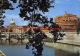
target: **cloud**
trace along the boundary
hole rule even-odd
[[[55,3],[65,3],[59,0],[55,0]]]
[[[55,0],[55,3],[65,3],[71,1],[69,0]]]

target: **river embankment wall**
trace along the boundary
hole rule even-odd
[[[45,45],[50,46],[48,47],[53,47],[54,48],[63,50],[73,53],[78,53],[79,52],[80,54],[80,33],[79,35],[75,32],[61,32],[65,34],[65,35],[62,40],[58,40],[57,43],[52,42],[54,43],[46,42],[45,41]],[[47,35],[49,36],[48,33]],[[51,36],[50,37],[51,39]],[[52,35],[52,37],[53,37],[53,36]]]

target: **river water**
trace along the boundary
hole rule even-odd
[[[34,56],[32,53],[31,47],[30,49],[25,49],[25,45],[0,45],[0,51],[1,49],[3,53],[7,56]],[[44,46],[43,55],[44,56],[55,56],[54,53],[54,49],[49,47]]]

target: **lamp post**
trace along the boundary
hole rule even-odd
[[[22,27],[21,29],[21,45],[22,43]]]
[[[10,31],[9,33],[9,46],[10,44]]]
[[[21,39],[21,45],[22,43],[22,28],[18,29],[21,30],[21,36],[20,41]]]
[[[10,34],[12,31],[12,29],[10,29],[9,32],[9,46],[11,43],[11,34]]]

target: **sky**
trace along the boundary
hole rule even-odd
[[[49,10],[50,11],[44,14],[47,16],[49,17],[47,18],[55,18],[57,16],[62,16],[66,13],[65,12],[70,14],[77,15],[77,17],[80,17],[80,0],[55,0],[55,3],[51,4],[54,5],[54,8],[50,8]],[[10,25],[9,24],[12,19],[15,21],[16,25],[23,26],[23,25],[27,25],[28,23],[29,22],[25,21],[21,18],[20,18],[18,14],[19,14],[19,9],[14,9],[16,10],[6,10],[5,14],[3,14],[7,17],[5,18],[4,19],[4,26]],[[12,4],[14,5],[15,8],[16,6],[16,4]]]

